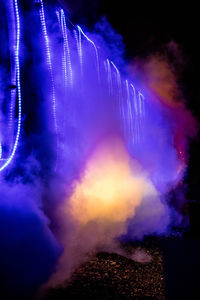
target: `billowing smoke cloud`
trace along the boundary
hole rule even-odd
[[[0,211],[1,219],[0,239],[3,258],[0,262],[6,290],[12,285],[14,292],[30,292],[46,282],[45,286],[55,286],[68,278],[73,270],[90,255],[100,249],[119,251],[117,242],[122,236],[127,240],[140,239],[149,234],[161,235],[169,232],[173,214],[182,221],[181,212],[172,207],[168,200],[168,194],[180,184],[186,171],[188,138],[195,136],[195,123],[191,114],[187,110],[172,67],[162,56],[157,55],[133,64],[131,72],[125,72],[121,75],[115,63],[116,61],[123,65],[121,37],[113,32],[105,19],[95,27],[95,34],[88,33],[70,23],[64,11],[53,5],[48,6],[39,0],[21,4],[18,17],[23,34],[20,44],[25,52],[21,76],[21,85],[15,88],[22,90],[22,105],[25,117],[21,123],[22,128],[18,152],[2,175]],[[1,125],[0,138],[2,143],[1,166],[5,162],[13,146],[17,120],[13,117],[12,137],[8,143]],[[1,106],[1,123],[5,123],[3,116],[9,114],[9,110]],[[101,29],[106,27],[110,37],[100,34]],[[37,162],[38,168],[32,168],[32,155]],[[119,41],[120,50],[113,47],[113,41]],[[0,86],[8,86],[4,79]],[[18,11],[15,0],[15,16]],[[105,54],[112,58],[107,59]]]
[[[118,247],[116,242],[116,238],[127,233],[128,227],[128,220],[134,219],[137,210],[142,204],[144,207],[139,215],[144,220],[139,223],[146,223],[146,219],[160,217],[167,219],[168,215],[163,204],[160,201],[160,195],[136,161],[131,158],[122,141],[115,137],[111,137],[98,144],[89,158],[79,180],[74,181],[74,187],[71,196],[65,199],[61,205],[57,213],[57,218],[59,221],[59,233],[62,243],[65,247],[64,253],[60,260],[58,272],[52,277],[51,284],[61,283],[72,270],[79,264],[81,260],[87,259],[88,255],[92,252],[103,248],[107,250],[111,249],[117,251]],[[151,226],[145,228],[141,225],[136,231],[138,235],[132,235],[132,237],[142,237],[148,230],[152,230]],[[69,219],[73,225],[71,233],[68,232]],[[154,225],[153,231],[157,231],[159,223],[155,225],[155,221],[151,221]],[[168,219],[164,226],[158,228],[161,232],[168,223]],[[155,210],[151,210],[152,200]],[[150,203],[146,205],[146,201]]]
[[[190,140],[196,136],[198,129],[197,123],[192,114],[187,108],[187,99],[185,99],[182,89],[180,87],[180,71],[183,65],[183,57],[176,42],[171,41],[165,48],[165,54],[158,52],[150,55],[145,59],[136,58],[133,62],[131,66],[129,66],[134,79],[139,78],[148,89],[154,102],[158,101],[161,105],[162,111],[164,111],[165,117],[168,122],[164,122],[160,128],[170,128],[170,133],[166,134],[165,137],[170,136],[170,139],[165,146],[170,147],[171,151],[176,151],[176,158],[169,169],[173,170],[174,166],[177,170],[171,183],[167,180],[167,189],[170,190],[171,188],[179,186],[175,195],[176,200],[173,204],[174,207],[178,207],[178,211],[180,212],[184,210],[185,202],[185,198],[183,195],[185,192],[185,186],[182,181],[182,179],[187,172],[187,165],[189,157],[188,154],[189,153],[188,149]],[[169,151],[160,151],[160,154],[165,158],[167,153],[168,153],[166,162],[169,164]],[[161,164],[167,169],[164,162]],[[178,220],[182,219],[181,215],[179,215]],[[160,141],[162,138],[160,135]],[[177,64],[179,68],[176,67]]]
[[[180,160],[187,162],[188,144],[188,140],[195,137],[197,133],[197,126],[196,122],[191,113],[186,107],[187,100],[185,99],[182,91],[179,86],[179,74],[178,72],[170,61],[166,54],[158,53],[151,55],[145,59],[136,59],[133,63],[130,70],[134,73],[134,77],[137,76],[142,79],[143,84],[153,93],[159,101],[163,104],[163,108],[170,114],[173,121],[173,130],[172,132],[174,145],[178,153]],[[182,64],[181,55],[178,50],[178,46],[175,42],[171,42],[165,47],[168,51],[172,52],[179,64]]]
[[[69,171],[63,160],[60,170],[62,180],[68,182],[64,190],[61,203],[53,217],[59,222],[57,233],[64,247],[63,254],[60,258],[57,271],[48,282],[53,286],[65,280],[79,263],[87,259],[90,254],[101,249],[120,251],[116,241],[121,235],[129,240],[136,239],[141,239],[146,235],[152,234],[157,235],[169,232],[171,219],[176,218],[176,225],[183,222],[182,210],[185,202],[177,197],[176,202],[184,202],[179,205],[179,211],[175,211],[176,205],[170,205],[168,199],[168,193],[175,189],[185,174],[187,165],[187,151],[188,139],[196,135],[196,124],[191,114],[186,108],[183,96],[178,87],[178,82],[173,70],[164,56],[155,55],[145,61],[137,62],[133,68],[137,76],[135,83],[143,89],[143,93],[150,103],[145,103],[144,119],[137,120],[139,124],[133,124],[136,135],[131,135],[132,128],[125,128],[125,134],[122,133],[119,118],[110,104],[118,98],[118,90],[113,93],[115,82],[111,77],[107,87],[100,88],[96,86],[93,76],[82,79],[84,96],[79,95],[79,99],[87,103],[90,112],[82,110],[81,117],[74,120],[79,142],[72,145],[69,139],[63,140],[62,149],[74,149],[72,159],[70,150],[65,153],[65,161],[72,163],[77,172],[77,176],[68,177]],[[88,56],[85,56],[85,64],[89,65]],[[105,43],[105,51],[109,52],[109,48]],[[89,90],[89,97],[85,99],[85,90],[87,95]],[[86,52],[87,44],[81,49]],[[91,115],[91,110],[95,115],[95,120]],[[127,114],[125,107],[122,113]],[[188,131],[187,122],[191,127]],[[124,93],[124,86],[122,85],[122,93]],[[97,43],[101,39],[97,36]],[[96,107],[100,108],[96,114]],[[93,41],[96,35],[92,35]],[[125,116],[127,123],[129,118]],[[128,93],[124,95],[128,98]],[[73,155],[77,155],[75,160]],[[107,88],[108,92],[103,91]]]
[[[50,222],[42,211],[40,187],[33,184],[24,184],[16,180],[15,182],[7,182],[1,179],[0,200],[0,246],[1,250],[0,267],[0,282],[1,296],[5,299],[12,299],[18,297],[26,299],[34,295],[35,291],[48,279],[50,274],[55,270],[56,262],[61,252],[61,247],[49,228]]]

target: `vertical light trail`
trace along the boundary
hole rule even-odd
[[[111,63],[114,68],[116,72],[117,79],[117,83],[119,92],[119,97],[123,96],[122,95],[122,86],[120,73],[118,69],[115,64],[111,61]]]
[[[122,82],[120,73],[118,69],[115,64],[111,61],[110,62],[111,64],[115,70],[117,75],[117,80],[119,92],[119,104],[120,116],[122,121],[124,133],[127,130],[125,129],[127,124],[126,122],[127,122],[125,114],[125,109],[123,101],[123,95]]]
[[[21,119],[22,109],[21,105],[22,103],[21,92],[21,88],[20,75],[21,77],[20,70],[20,63],[19,59],[20,43],[20,18],[19,13],[18,0],[14,0],[14,5],[16,20],[16,43],[15,54],[16,74],[16,80],[18,96],[18,117],[17,130],[16,137],[12,151],[10,156],[6,161],[0,168],[0,171],[2,171],[9,165],[13,158],[17,149],[17,148],[19,141],[21,130]]]
[[[74,34],[76,41],[78,54],[80,63],[81,75],[81,79],[83,76],[83,60],[82,45],[81,34],[80,29],[78,29],[78,34],[77,36],[77,31],[75,30],[74,29]]]
[[[144,129],[144,97],[141,92],[138,91],[139,104],[140,110],[139,108],[140,112],[140,119],[139,117],[140,123],[140,139],[143,139]]]
[[[98,80],[100,83],[100,72],[99,61],[99,57],[97,48],[95,44],[83,31],[80,26],[77,25],[77,27],[79,31],[80,32],[81,32],[84,37],[93,45],[95,52],[96,59],[97,71]]]
[[[113,94],[113,90],[112,77],[110,63],[109,59],[106,60],[107,64],[107,74],[109,89],[109,94],[112,95]]]
[[[63,34],[64,46],[64,52],[66,63],[68,67],[69,73],[69,83],[71,87],[73,84],[73,76],[71,60],[70,50],[69,45],[67,32],[67,28],[65,15],[63,9],[61,9],[61,25]]]
[[[8,130],[6,139],[8,139],[9,145],[9,156],[11,152],[13,147],[14,141],[14,136],[15,134],[14,129],[15,107],[17,99],[17,87],[16,78],[17,80],[16,71],[16,62],[15,58],[16,44],[17,39],[16,32],[16,22],[15,9],[14,2],[12,1],[7,1],[10,3],[6,4],[7,8],[7,14],[8,36],[9,43],[10,59],[10,72],[11,76],[10,83],[11,84],[10,93],[9,113],[8,118]]]
[[[141,138],[145,137],[144,136],[145,131],[144,130],[144,124],[145,110],[144,97],[142,93],[140,92],[138,92],[139,98],[141,109],[141,116],[140,120],[141,124],[141,130],[142,128],[141,133]]]
[[[127,100],[127,109],[128,113],[129,129],[131,137],[131,141],[134,136],[133,123],[132,105],[131,107],[130,95],[129,84],[128,80],[124,81],[126,82]]]
[[[143,117],[145,115],[145,111],[144,98],[143,94],[140,92],[138,92],[139,98],[140,108],[140,112]]]
[[[11,133],[13,130],[14,117],[15,107],[15,103],[17,95],[16,89],[11,89],[11,100],[9,112],[9,119],[8,124],[9,132]],[[11,81],[12,85],[16,85],[16,70],[13,70],[12,72],[13,74],[11,76]]]
[[[133,96],[134,104],[135,114],[138,115],[138,109],[137,105],[136,92],[135,88],[132,83],[131,85],[133,92]]]
[[[106,84],[107,86],[108,84],[108,89],[109,91],[108,77],[108,72],[107,63],[105,60],[103,63],[105,72]],[[110,91],[109,92],[110,94]]]
[[[140,96],[140,92],[138,92],[139,105],[139,109],[140,117],[142,116],[142,101]]]
[[[133,93],[133,99],[135,114],[135,141],[137,142],[139,141],[140,129],[140,120],[138,112],[138,106],[136,92],[135,88],[132,83],[131,85]]]
[[[61,25],[61,21],[60,14],[57,10],[56,13],[60,26]]]
[[[120,115],[122,119],[125,119],[124,110],[122,104],[122,85],[121,76],[119,71],[115,64],[111,61],[111,63],[114,68],[116,72],[117,79],[118,93],[118,103],[119,107]]]
[[[0,160],[2,157],[2,146],[0,141]]]
[[[106,75],[107,77],[107,64],[105,60],[104,62],[104,67]]]
[[[59,138],[57,137],[58,133],[58,130],[56,114],[56,105],[55,86],[53,74],[52,61],[50,49],[50,45],[48,36],[46,22],[44,9],[43,0],[36,0],[36,2],[39,2],[41,6],[40,10],[39,11],[41,25],[44,38],[46,51],[46,55],[47,63],[49,71],[51,84],[52,94],[53,113],[54,124],[55,128],[56,138]],[[56,140],[56,153],[58,149],[58,140]]]
[[[64,30],[60,12],[56,11],[56,13],[60,27],[62,31],[63,43],[63,51],[62,62],[62,66],[64,81],[64,85],[66,89],[67,87],[67,80],[68,82],[67,77],[67,57],[65,44],[64,35]]]

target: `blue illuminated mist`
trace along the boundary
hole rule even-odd
[[[121,73],[116,62],[122,62],[126,67],[123,57],[117,57],[120,52],[112,46],[99,34],[89,33],[81,27],[71,23],[66,12],[54,1],[31,0],[27,1],[12,0],[0,2],[0,34],[2,42],[0,53],[0,177],[1,182],[0,195],[0,272],[1,286],[5,293],[26,295],[36,290],[51,278],[47,285],[55,285],[61,282],[93,251],[104,246],[107,250],[116,249],[116,239],[123,235],[127,240],[140,239],[149,234],[157,235],[169,233],[175,215],[177,224],[183,222],[182,206],[170,204],[167,196],[181,183],[187,168],[187,150],[188,138],[195,136],[194,121],[191,115],[186,109],[178,91],[176,80],[167,62],[161,57],[152,57],[148,62],[140,62],[134,69],[136,73],[128,72],[125,66]],[[106,216],[101,212],[101,221],[95,206],[95,217],[88,215],[84,207],[74,217],[70,210],[78,190],[82,196],[82,188],[95,181],[94,169],[104,170],[106,162],[116,165],[125,163],[128,175],[130,169],[134,178],[144,185],[145,193],[141,192],[138,197],[132,214],[125,213],[120,220]],[[127,212],[133,208],[129,205],[136,194],[126,196],[121,194],[119,208],[127,196]],[[108,23],[104,20],[96,27],[108,30]],[[106,153],[110,159],[103,161],[102,156]],[[115,35],[114,31],[110,30],[111,41]],[[87,175],[90,171],[92,180],[88,182]],[[95,237],[92,227],[99,233]],[[103,178],[98,174],[97,178],[100,182]],[[117,146],[124,150],[116,151]],[[99,159],[96,165],[94,157]],[[80,225],[84,218],[84,226]]]

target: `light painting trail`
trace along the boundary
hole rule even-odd
[[[0,172],[4,170],[11,162],[14,157],[19,141],[21,131],[21,127],[22,107],[21,88],[20,63],[19,59],[20,51],[20,18],[18,4],[18,0],[15,0],[14,3],[15,12],[16,18],[16,26],[17,30],[16,35],[16,46],[15,55],[16,75],[17,78],[16,78],[18,97],[18,118],[17,131],[15,140],[13,148],[11,153],[8,159],[2,158],[0,159],[4,161],[5,161],[1,167],[0,165]]]
[[[106,67],[107,73],[108,83],[109,89],[109,93],[112,97],[113,91],[112,74],[111,69],[111,68],[109,59],[106,60],[107,65],[107,69]]]
[[[69,16],[56,0],[47,1],[39,0],[5,0],[0,2],[0,14],[6,12],[0,20],[0,35],[2,42],[0,49],[1,62],[0,74],[0,229],[3,237],[0,247],[4,254],[1,266],[5,266],[5,281],[11,273],[12,285],[22,289],[34,291],[45,284],[51,287],[64,283],[76,267],[83,263],[86,258],[100,249],[115,249],[122,239],[128,241],[140,240],[149,235],[159,236],[168,234],[174,226],[180,226],[188,220],[185,214],[185,188],[183,183],[188,163],[188,140],[195,136],[196,125],[193,117],[182,100],[175,76],[167,63],[154,58],[146,62],[141,70],[131,66],[119,55],[120,49],[116,49],[112,43],[116,38],[115,33],[110,33],[111,45],[105,41],[103,33],[90,33],[83,27],[71,23]],[[169,194],[182,191],[181,198],[175,198],[174,203],[170,203]],[[116,61],[120,61],[122,68],[116,66]],[[15,258],[10,261],[10,250]]]
[[[73,75],[73,73],[77,72],[76,61],[72,60],[72,52],[74,52],[74,46],[69,43],[69,35],[71,35],[70,40],[73,38],[76,44],[80,67],[80,79],[83,85],[87,76],[83,63],[88,64],[89,57],[86,56],[83,62],[83,52],[86,51],[87,46],[84,41],[86,41],[91,44],[95,52],[95,62],[96,66],[97,82],[105,82],[104,72],[102,69],[102,64],[105,67],[108,87],[108,92],[109,96],[117,95],[117,100],[115,104],[119,111],[123,130],[125,133],[127,126],[128,126],[133,134],[133,122],[137,123],[137,112],[132,110],[130,94],[128,97],[125,95],[128,91],[126,82],[122,79],[119,71],[115,64],[107,58],[105,62],[100,57],[96,44],[86,35],[80,26],[74,26],[73,35],[67,27],[67,23],[65,13],[63,9],[56,9],[55,13],[57,17],[62,34],[63,44],[63,53],[57,53],[57,58],[62,61],[63,76],[62,83],[59,80],[59,89],[63,89],[73,88],[72,93],[76,93],[76,88],[74,81],[78,82],[78,76]],[[11,99],[8,126],[11,129],[14,123],[15,98],[18,97],[18,124],[15,142],[9,158],[4,158],[3,150],[4,148],[2,141],[2,156],[1,160],[5,163],[0,167],[0,171],[2,171],[9,165],[15,154],[18,145],[21,128],[21,96],[20,73],[19,57],[20,35],[20,14],[17,1],[14,1],[14,7],[16,19],[16,39],[15,62],[12,74],[12,84],[17,86],[17,96],[15,87],[11,89]],[[57,105],[58,100],[56,94],[57,84],[54,77],[55,75],[58,81],[56,73],[56,67],[54,64],[51,46],[51,39],[54,39],[48,33],[48,26],[49,22],[48,18],[45,14],[44,4],[42,0],[34,0],[39,6],[39,13],[42,32],[45,47],[40,49],[45,54],[50,80],[50,96],[52,101],[50,106],[52,113],[56,138],[56,148],[58,148],[59,130],[57,116]],[[144,98],[140,91],[137,98],[135,91],[134,102],[135,106],[138,100],[140,104],[140,115],[143,114]],[[114,89],[115,83],[118,90],[118,94]],[[139,133],[134,133],[137,137],[139,142]],[[126,86],[126,91],[123,91],[124,82]],[[15,29],[15,23],[11,28]],[[10,39],[11,43],[13,43],[14,39]],[[114,77],[116,77],[116,81],[114,84]],[[131,84],[132,88],[135,89],[132,83]],[[12,9],[10,9],[10,14],[12,13]],[[128,104],[128,109],[125,108]],[[137,126],[139,126],[139,120]],[[58,150],[56,150],[58,156]],[[12,137],[10,139],[12,142]]]
[[[52,61],[50,46],[49,37],[48,38],[47,27],[45,18],[45,14],[43,0],[36,0],[36,2],[40,3],[41,7],[39,11],[40,16],[40,20],[42,28],[42,32],[44,37],[45,45],[45,49],[47,62],[51,84],[52,105],[53,112],[53,116],[55,131],[56,136],[58,135],[58,129],[56,111],[56,104],[55,85],[53,72]],[[58,147],[58,143],[57,136],[56,139],[56,148]],[[58,150],[56,150],[56,157],[58,154]]]
[[[100,76],[99,61],[99,57],[97,48],[94,42],[90,39],[88,37],[83,31],[80,26],[77,26],[78,29],[83,35],[93,46],[95,51],[96,59],[96,65],[97,69],[98,79],[100,82]]]
[[[76,38],[77,49],[79,57],[80,62],[81,76],[82,78],[83,76],[83,57],[82,44],[81,31],[79,27],[78,30],[78,34],[76,30],[74,30],[75,40]]]
[[[64,45],[64,51],[65,63],[68,68],[67,68],[69,75],[69,83],[72,88],[73,82],[73,75],[71,62],[70,51],[68,39],[67,30],[66,20],[65,15],[63,9],[60,10],[61,18],[61,23],[63,35]]]
[[[57,11],[56,13],[58,18],[59,24],[61,28],[63,37],[63,57],[62,61],[63,69],[64,83],[66,89],[67,87],[68,78],[67,69],[67,60],[66,47],[66,43],[64,27],[62,13]]]

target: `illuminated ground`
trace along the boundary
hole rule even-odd
[[[200,300],[199,282],[200,258],[200,238],[191,232],[181,236],[176,234],[164,239],[149,238],[143,242],[131,244],[124,246],[124,256],[106,253],[100,253],[75,271],[70,282],[63,288],[59,288],[49,291],[45,300],[50,300],[57,299],[61,300],[68,299],[92,299],[96,300],[113,299],[135,299],[180,300]],[[136,249],[144,250],[153,260],[149,263],[141,263],[133,261],[129,256]]]
[[[99,253],[89,261],[75,271],[70,281],[65,288],[59,288],[49,291],[48,295],[45,300],[62,299],[165,299],[162,253],[161,252],[159,242],[154,239],[153,240],[144,242],[141,246],[141,243],[124,246],[124,252],[125,256],[103,252]],[[131,258],[131,254],[135,250],[141,250],[152,258],[151,262],[142,263],[133,261]]]

